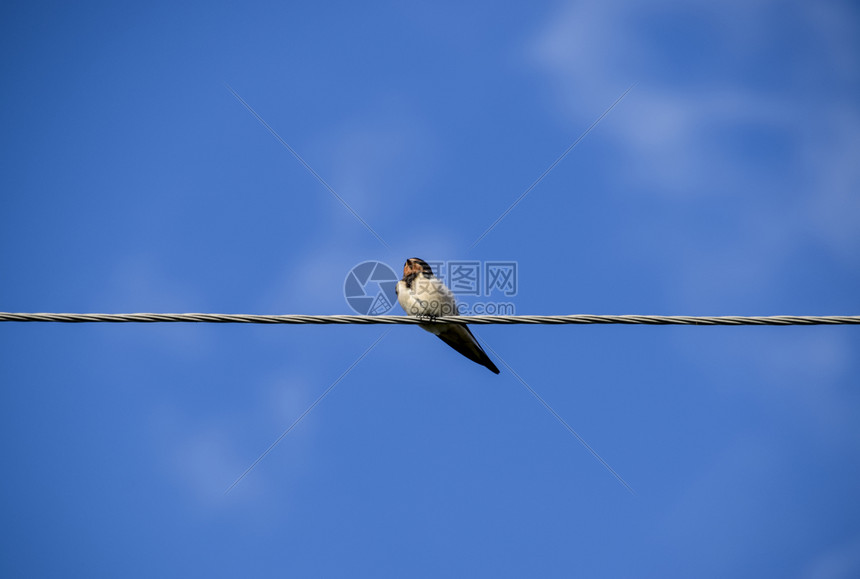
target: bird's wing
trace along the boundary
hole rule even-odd
[[[458,352],[473,361],[486,367],[496,374],[501,373],[482,348],[467,326],[460,324],[446,324],[443,330],[433,332],[443,341]]]

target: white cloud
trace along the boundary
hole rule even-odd
[[[803,198],[802,214],[812,221],[815,234],[833,253],[842,258],[847,266],[855,266],[860,258],[860,229],[857,225],[857,218],[860,214],[860,111],[857,107],[843,105],[831,108],[825,116],[826,126],[818,127],[805,136],[804,160],[810,174],[807,194]]]
[[[209,423],[192,413],[183,411],[172,405],[161,406],[151,417],[150,422],[154,445],[162,459],[161,466],[167,479],[184,493],[191,497],[198,506],[207,509],[220,508],[224,505],[225,490],[248,467],[255,457],[242,456],[233,437],[222,423]],[[265,484],[261,477],[255,477],[251,484],[244,485],[243,492],[236,494],[240,503],[263,495]]]
[[[804,579],[850,579],[860,576],[860,536],[859,536],[841,544],[833,546],[825,552],[819,555],[817,559],[811,563],[803,575]]]
[[[183,284],[175,275],[171,275],[163,270],[154,254],[141,254],[134,256],[124,257],[122,261],[117,263],[112,275],[105,285],[105,291],[98,301],[104,308],[119,308],[119,311],[127,311],[130,307],[138,311],[186,311],[190,304],[199,305],[201,296],[188,284]]]
[[[308,398],[308,394],[303,387],[278,381],[249,390],[262,392],[262,396],[247,408],[261,426],[251,429],[253,435],[249,438],[247,427],[240,431],[234,429],[241,425],[241,418],[224,415],[206,418],[193,411],[181,410],[173,406],[164,407],[153,415],[151,422],[152,433],[157,447],[164,458],[162,465],[166,478],[191,498],[198,507],[208,510],[237,509],[262,500],[281,516],[291,496],[285,487],[291,480],[283,480],[283,470],[278,463],[277,448],[258,464],[225,496],[225,491],[237,480],[306,407],[298,398]],[[289,439],[290,473],[300,476],[308,470],[312,453],[312,438],[292,435]],[[277,493],[272,487],[273,472],[280,473]],[[288,408],[284,408],[282,396],[292,396]],[[268,510],[257,510],[255,515],[265,517]],[[307,432],[309,425],[303,424],[303,431]]]
[[[355,206],[366,207],[376,215],[386,215],[389,207],[398,205],[405,196],[392,194],[400,185],[420,183],[423,174],[428,168],[427,158],[433,156],[433,132],[416,116],[405,111],[401,105],[381,112],[363,112],[354,118],[337,126],[326,140],[335,144],[328,152],[328,161],[333,167],[332,181],[337,183],[338,192],[349,196]]]
[[[106,282],[102,293],[97,297],[98,311],[110,313],[148,312],[167,313],[198,312],[205,309],[206,303],[203,295],[190,285],[165,271],[153,255],[142,254],[125,258],[117,264],[112,275]],[[154,324],[144,332],[135,332],[132,339],[139,340],[149,345],[182,357],[199,358],[211,351],[212,343],[211,333],[201,326],[192,324]]]
[[[247,468],[239,458],[231,441],[219,430],[211,428],[195,428],[185,433],[173,450],[172,462],[173,470],[184,483],[192,494],[205,504],[213,504],[223,497],[225,489]],[[244,461],[250,464],[250,459]]]
[[[656,208],[675,207],[681,220],[692,202],[722,200],[732,209],[734,235],[726,234],[717,245],[695,235],[695,223],[688,223],[691,244],[688,261],[676,264],[686,279],[677,300],[688,304],[706,293],[735,291],[739,280],[754,281],[764,290],[774,291],[797,249],[812,245],[823,249],[852,268],[860,254],[860,228],[856,227],[860,199],[860,110],[846,84],[857,78],[858,45],[855,22],[841,5],[807,3],[785,4],[768,1],[718,3],[665,1],[566,2],[551,16],[528,48],[532,63],[553,85],[558,114],[568,118],[573,128],[584,128],[635,80],[639,84],[589,137],[612,141],[623,169],[613,176],[620,190],[651,195]],[[677,35],[678,21],[692,24],[684,33],[705,35],[708,42],[679,40],[669,47],[659,33],[674,17]],[[694,64],[705,68],[684,69],[685,41],[705,52]],[[789,69],[766,81],[751,77],[751,69],[765,76],[778,64]],[[788,33],[799,25],[807,36],[796,41]],[[758,150],[755,138],[767,139],[768,149]],[[774,55],[781,47],[798,53]],[[712,276],[714,270],[738,275]]]

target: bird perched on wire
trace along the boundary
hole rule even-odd
[[[433,273],[432,269],[424,260],[417,258],[410,258],[405,261],[402,279],[396,284],[396,291],[399,303],[407,314],[432,319],[439,316],[457,316],[459,312],[453,293]],[[469,329],[465,324],[432,322],[420,324],[422,328],[436,335],[447,344],[469,359],[486,367],[494,373],[499,375],[499,370],[485,352]]]

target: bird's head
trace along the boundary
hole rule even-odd
[[[432,268],[423,260],[419,258],[410,258],[405,261],[403,273],[404,278],[422,273],[432,277],[433,274]]]

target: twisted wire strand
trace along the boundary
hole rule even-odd
[[[107,322],[112,323],[148,323],[171,322],[273,324],[403,324],[450,323],[480,324],[621,324],[668,325],[707,325],[711,326],[760,325],[780,326],[791,325],[829,325],[860,324],[860,316],[674,316],[652,315],[600,315],[578,314],[573,315],[443,316],[432,319],[407,316],[333,315],[264,315],[242,314],[174,313],[124,313],[116,314],[94,313],[20,313],[0,312],[0,322],[52,322],[75,323]]]

